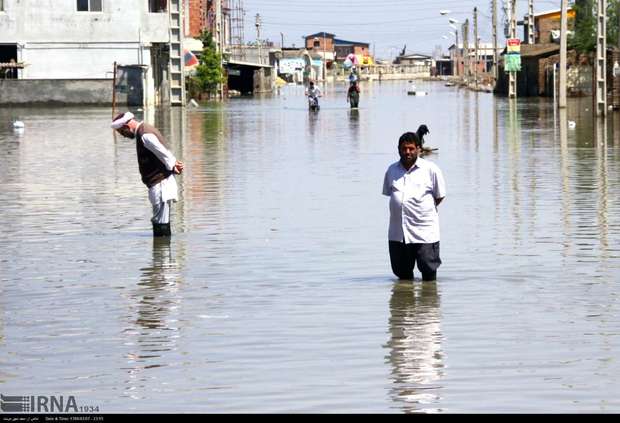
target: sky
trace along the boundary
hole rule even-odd
[[[491,0],[305,0],[243,0],[245,15],[245,42],[254,41],[256,37],[255,16],[259,13],[262,21],[261,39],[267,39],[279,46],[283,35],[285,47],[304,45],[303,36],[323,31],[335,34],[336,38],[369,43],[371,54],[380,59],[392,59],[406,46],[407,54],[413,53],[432,54],[436,46],[440,46],[445,54],[454,42],[454,28],[450,28],[449,18],[458,19],[457,26],[461,43],[461,25],[468,17],[470,21],[470,40],[473,40],[473,8],[478,7],[478,32],[482,42],[492,42]],[[534,13],[560,8],[560,0],[534,0]],[[502,9],[505,0],[498,0],[498,34],[500,43],[504,43],[503,30],[504,13]],[[527,12],[527,0],[517,0],[517,16],[520,21]],[[519,37],[523,38],[523,31],[521,25],[517,29]],[[442,16],[439,10],[450,10],[448,14]]]

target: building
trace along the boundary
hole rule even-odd
[[[30,80],[30,84],[13,84],[19,96],[9,98],[7,90],[0,101],[43,101],[46,95],[55,95],[53,102],[71,104],[82,101],[95,104],[111,103],[111,89],[116,63],[123,70],[124,80],[116,83],[121,86],[118,92],[142,90],[142,104],[185,104],[183,57],[183,41],[191,26],[187,22],[190,0],[73,0],[55,1],[52,8],[48,0],[1,0],[0,4],[4,9],[0,14],[0,56],[25,64],[18,74],[18,80]],[[81,87],[77,96],[70,90],[77,86]],[[8,90],[10,86],[6,85],[2,89]]]
[[[431,76],[453,76],[453,60],[449,57],[441,57],[434,60],[434,65],[431,70]]]
[[[432,65],[432,58],[430,55],[418,54],[404,54],[397,56],[395,60],[394,59],[394,64],[407,65],[420,66],[424,66],[430,68]]]
[[[493,62],[493,43],[478,42],[478,56],[476,59],[476,51],[474,45],[468,44],[469,56],[470,75],[477,71],[480,74],[492,72]],[[462,43],[457,44],[459,45],[453,44],[449,47],[449,56],[453,63],[454,76],[465,76],[465,61],[464,48]],[[498,52],[501,51],[498,47]]]
[[[312,34],[304,37],[305,39],[305,46],[308,51],[316,52],[322,54],[324,53],[326,58],[333,61],[334,60],[335,46],[334,39],[335,35],[331,33],[323,32]]]
[[[325,79],[324,72],[332,68],[334,62],[336,57],[334,40],[335,34],[324,32],[320,32],[306,36],[305,37],[305,46],[313,60],[312,65],[317,75],[317,79]]]
[[[553,75],[552,71],[553,67],[552,63],[549,61],[551,57],[559,54],[559,45],[554,43],[533,44],[521,44],[521,71],[517,73],[517,93],[519,97],[538,96],[553,96]],[[498,80],[495,89],[496,94],[508,96],[508,75],[504,70],[503,59],[499,64]]]
[[[559,43],[561,8],[547,11],[534,14],[534,28],[535,34],[534,38],[535,44],[543,44],[555,42]],[[575,10],[569,7],[567,11],[567,15],[568,19],[567,24],[569,30],[573,29],[576,15]],[[529,40],[528,25],[524,23],[524,39]],[[529,17],[527,14],[524,18],[524,22],[527,23]]]
[[[307,50],[306,49],[288,48],[283,48],[277,64],[277,72],[280,77],[286,81],[301,84],[306,83],[308,79],[316,79],[316,75],[312,66],[312,59]]]
[[[374,61],[370,54],[369,50],[370,44],[363,42],[352,41],[334,38],[335,60],[338,62],[343,62],[349,54],[354,54],[357,58],[360,65],[370,65],[374,64]]]

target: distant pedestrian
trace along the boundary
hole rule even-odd
[[[445,183],[442,172],[436,164],[420,157],[422,144],[416,133],[406,132],[399,138],[398,149],[400,160],[390,165],[385,174],[382,194],[390,197],[389,205],[390,215],[388,236],[390,260],[393,273],[401,279],[413,279],[413,271],[416,263],[424,281],[435,280],[437,270],[441,263],[439,247],[440,243],[439,220],[437,208],[446,195]]]
[[[175,174],[181,174],[184,168],[184,164],[176,159],[166,146],[166,142],[162,134],[154,127],[149,124],[137,121],[131,111],[117,115],[110,126],[126,138],[136,139],[137,158],[142,181],[148,188],[148,193],[153,212],[152,223],[154,236],[171,236],[170,219],[171,203],[178,200],[177,189],[177,184],[174,177]]]
[[[358,86],[357,82],[352,82],[349,87],[349,88],[347,92],[347,102],[349,102],[351,108],[358,108],[359,104],[360,92],[359,84]]]

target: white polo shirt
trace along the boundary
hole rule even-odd
[[[445,182],[441,171],[437,165],[432,162],[418,157],[415,164],[407,171],[399,161],[390,165],[386,172],[383,187],[383,195],[389,196],[390,221],[388,235],[389,240],[408,243],[434,243],[440,241],[439,221],[435,199],[443,198],[446,194]]]

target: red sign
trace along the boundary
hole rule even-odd
[[[507,45],[510,46],[520,46],[521,40],[517,38],[513,38],[511,39],[507,39]]]

